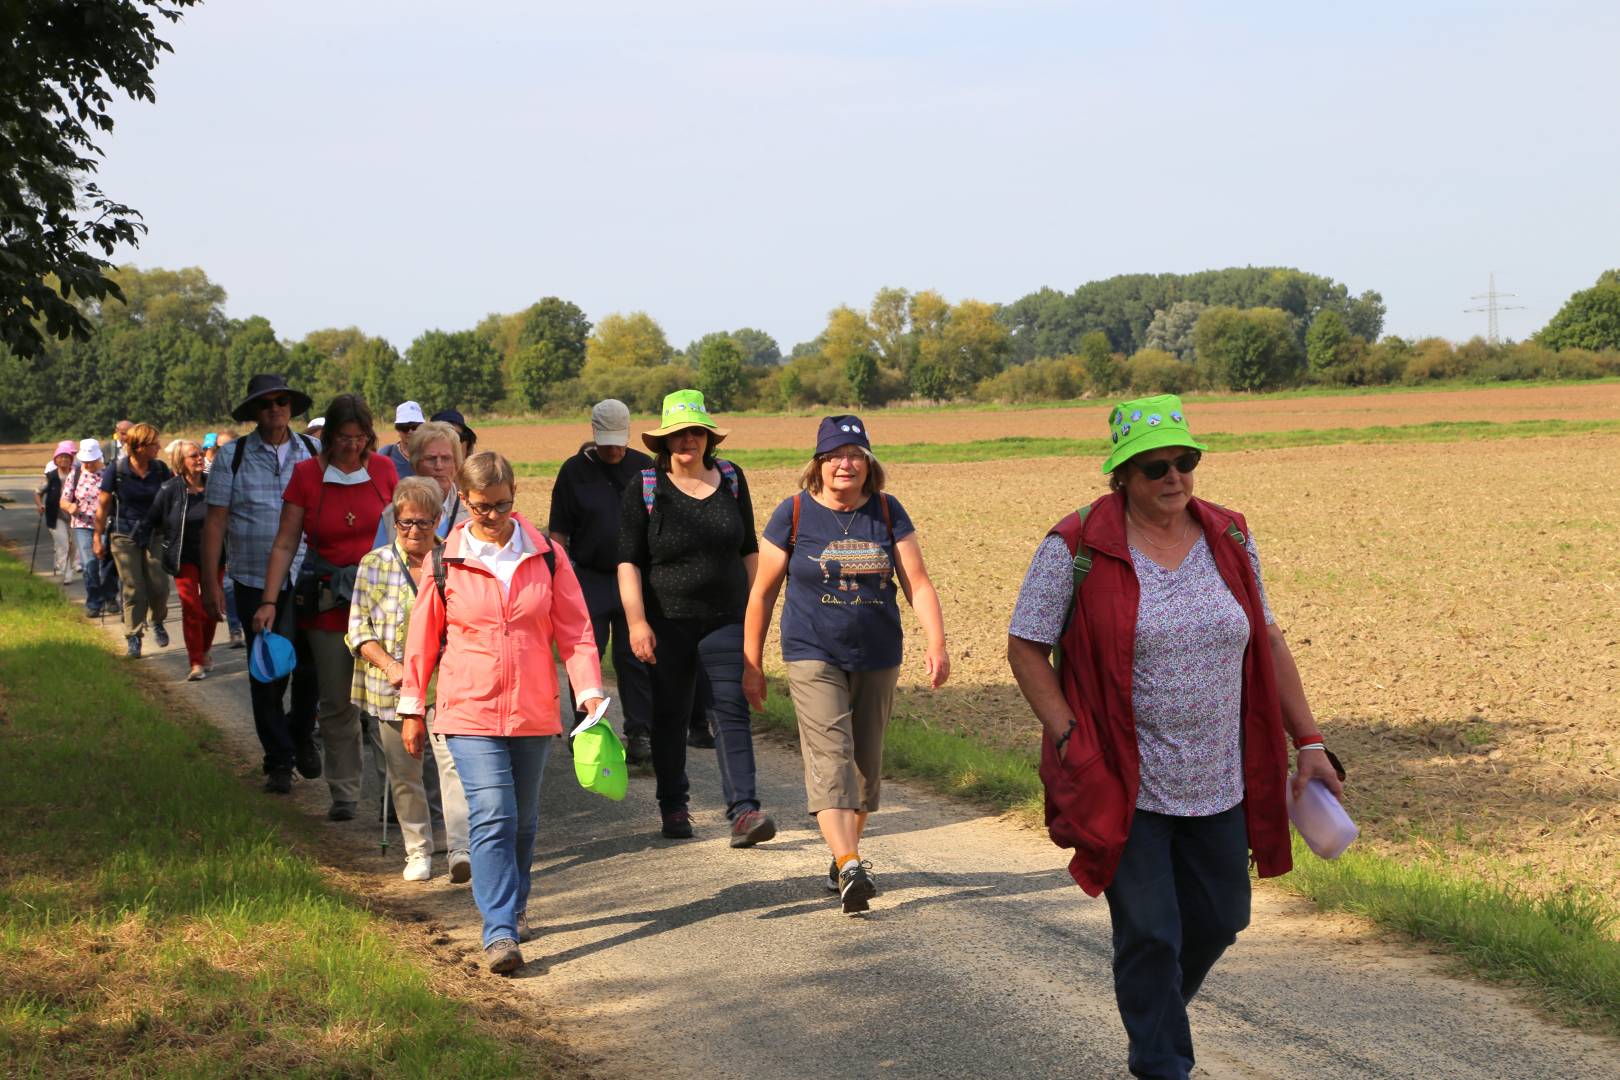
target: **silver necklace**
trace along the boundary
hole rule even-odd
[[[1160,544],[1153,540],[1148,534],[1142,523],[1136,519],[1134,515],[1127,512],[1127,517],[1136,527],[1140,536],[1150,545],[1161,550],[1172,550],[1184,543],[1190,531],[1192,523],[1190,517],[1187,518],[1182,534],[1177,540],[1169,544]]]

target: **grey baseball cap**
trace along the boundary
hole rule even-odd
[[[606,399],[596,404],[591,411],[591,423],[594,440],[598,445],[615,446],[627,446],[630,432],[630,413],[628,407],[622,402],[616,399]]]

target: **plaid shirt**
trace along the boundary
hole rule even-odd
[[[386,722],[394,721],[399,690],[389,681],[384,671],[360,657],[360,649],[367,642],[376,641],[396,660],[403,660],[409,617],[416,597],[406,570],[391,544],[369,552],[359,563],[349,613],[349,625],[346,641],[356,658],[350,700],[365,714]],[[421,582],[426,587],[433,587],[430,568]]]
[[[280,461],[274,447],[266,445],[255,430],[243,438],[241,468],[233,474],[231,466],[238,444],[229,444],[217,455],[217,466],[208,471],[206,498],[208,507],[229,507],[227,534],[230,578],[250,587],[263,588],[272,545],[278,530],[284,493],[296,463],[311,456],[302,438],[291,432],[285,464]],[[306,549],[302,538],[285,581],[289,585],[296,581]]]

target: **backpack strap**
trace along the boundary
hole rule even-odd
[[[230,471],[233,477],[239,472],[242,463],[246,440],[246,436],[233,440],[233,446],[230,467]]]
[[[318,457],[319,451],[311,437],[306,434],[298,433],[298,437],[304,445],[310,457]]]
[[[1236,543],[1239,547],[1246,548],[1247,544],[1246,540],[1241,530],[1237,527],[1236,522],[1229,522],[1225,531],[1225,535]]]
[[[799,527],[802,503],[801,502],[803,491],[794,493],[792,498],[790,534],[788,540],[788,551],[790,556],[796,544],[796,540]]]
[[[731,492],[735,498],[740,500],[740,487],[736,467],[727,459],[716,459],[716,466],[721,475],[723,482],[729,485]]]
[[[1052,662],[1055,670],[1062,673],[1063,641],[1078,609],[1081,595],[1081,588],[1092,566],[1092,553],[1083,540],[1084,524],[1093,506],[1087,503],[1076,510],[1079,517],[1081,529],[1072,563],[1073,595],[1057,642],[1052,651]],[[1063,743],[1068,737],[1067,733],[1058,743],[1058,753],[1062,753]],[[1074,730],[1071,724],[1070,733]]]
[[[640,471],[642,498],[646,511],[649,515],[653,514],[657,481],[657,474],[655,469],[645,469]]]
[[[448,612],[446,586],[447,572],[443,557],[443,545],[435,544],[431,553],[432,578],[444,612],[441,624],[439,647],[439,654],[442,656],[447,644]]]
[[[878,492],[880,511],[885,524],[891,549],[896,545],[889,497],[886,493]]]

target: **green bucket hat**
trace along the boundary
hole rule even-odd
[[[683,389],[672,392],[663,398],[660,427],[642,434],[642,440],[647,447],[656,452],[662,450],[662,439],[673,432],[693,427],[702,427],[711,431],[711,444],[719,444],[730,432],[718,427],[707,410],[702,393],[691,389]]]
[[[624,799],[627,793],[628,777],[625,749],[609,723],[604,721],[593,724],[572,738],[572,754],[576,777],[583,788],[617,801]]]
[[[1118,465],[1140,453],[1164,447],[1189,447],[1204,452],[1208,446],[1193,439],[1187,425],[1181,400],[1177,395],[1166,394],[1119,403],[1111,412],[1109,422],[1112,450],[1101,468],[1103,473],[1111,473]]]

